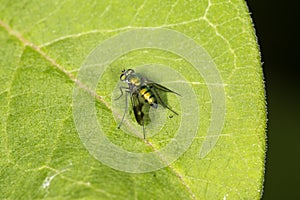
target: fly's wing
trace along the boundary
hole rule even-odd
[[[144,113],[142,112],[142,108],[144,104],[140,101],[139,94],[140,93],[134,92],[131,96],[131,100],[132,106],[136,120],[140,125],[144,125]]]
[[[181,96],[181,95],[161,85],[154,82],[150,82],[146,84],[150,85],[149,86],[154,92],[158,100],[163,107],[168,109],[174,113],[174,114],[178,115],[178,113],[169,107],[163,100],[160,96],[157,90],[161,90],[160,91],[173,93],[177,95]]]
[[[180,96],[182,96],[176,92],[173,91],[167,88],[166,87],[154,82],[149,82],[146,84],[148,84],[150,88],[154,88],[161,91],[166,92],[170,92]]]

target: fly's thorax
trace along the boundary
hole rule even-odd
[[[157,107],[157,101],[156,97],[153,92],[150,88],[149,86],[145,85],[141,86],[141,87],[139,91],[140,95],[144,98],[145,102],[146,102],[150,105],[156,107]]]
[[[131,84],[135,86],[140,86],[142,81],[141,80],[141,79],[138,75],[134,74],[132,74],[128,76],[127,79],[127,83]]]

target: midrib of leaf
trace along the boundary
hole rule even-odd
[[[23,37],[22,34],[15,30],[14,30],[7,24],[1,20],[0,21],[0,26],[4,28],[7,32],[10,35],[14,37],[20,41],[24,46],[23,51],[26,47],[30,47],[40,55],[46,60],[51,63],[51,66],[58,70],[68,77],[72,82],[76,84],[81,88],[88,92],[88,93],[94,97],[99,101],[106,107],[111,111],[112,111],[111,107],[109,105],[103,98],[93,91],[92,91],[78,80],[77,80],[75,76],[58,63],[52,58],[47,55],[40,47],[32,43]],[[168,167],[178,179],[181,184],[185,187],[191,198],[192,199],[196,199],[196,195],[193,192],[190,187],[184,179],[182,175],[171,165],[167,165]],[[144,140],[143,140],[145,144],[152,148],[154,152],[158,152],[157,150],[151,142],[146,139]],[[164,162],[166,162],[162,156],[158,155],[160,159]],[[14,77],[16,72],[17,72],[18,66],[15,69],[13,76]],[[9,110],[10,100],[8,100],[8,104],[7,105]],[[6,149],[9,153],[7,145]],[[8,112],[6,119],[9,115],[9,114]],[[13,81],[13,77],[12,82],[13,84]],[[92,33],[94,32],[89,32]]]

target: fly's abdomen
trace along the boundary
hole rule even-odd
[[[142,86],[140,90],[140,93],[143,98],[144,98],[145,102],[146,102],[151,106],[157,108],[157,102],[156,97],[149,87],[145,86]]]

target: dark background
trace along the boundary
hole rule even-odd
[[[296,35],[297,29],[300,25],[300,18],[295,16],[300,12],[300,6],[294,4],[289,0],[284,1],[268,0],[247,0],[256,31],[261,51],[266,88],[268,113],[267,142],[268,146],[266,162],[266,171],[264,187],[263,200],[271,200],[284,199],[293,200],[300,199],[300,131],[299,127],[300,121],[300,111],[299,107],[300,101],[300,89],[299,85],[300,77],[300,61],[295,60],[300,57],[300,46],[295,42],[300,35]]]

